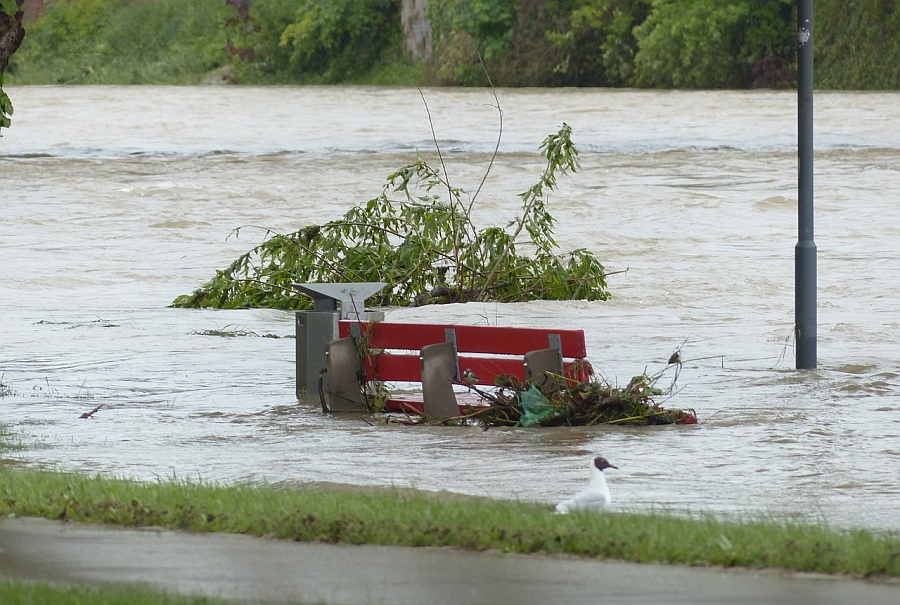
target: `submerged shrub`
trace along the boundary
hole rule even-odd
[[[574,299],[605,300],[608,296],[604,267],[591,252],[581,249],[561,255],[552,234],[554,221],[546,207],[548,193],[556,188],[557,176],[578,169],[577,151],[571,141],[571,128],[565,123],[558,133],[546,137],[540,148],[548,163],[538,182],[521,194],[523,212],[505,228],[493,227],[477,230],[471,219],[475,198],[464,199],[465,192],[448,186],[446,179],[421,159],[390,175],[380,195],[348,211],[342,219],[284,234],[276,234],[217,272],[214,278],[191,294],[180,296],[172,304],[177,307],[205,307],[228,308],[265,307],[288,309],[310,308],[311,300],[292,290],[291,283],[316,282],[384,282],[388,285],[376,296],[379,305],[413,305],[440,302],[554,300]],[[534,252],[530,256],[519,252],[519,235],[528,236],[524,244]],[[447,202],[437,193],[448,191]],[[413,195],[418,188],[424,195]]]

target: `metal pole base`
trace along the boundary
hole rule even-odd
[[[797,242],[795,249],[795,319],[796,369],[817,369],[817,312],[816,289],[817,284],[816,267],[817,249],[815,243],[811,241]]]

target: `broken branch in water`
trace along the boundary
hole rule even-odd
[[[97,405],[94,409],[89,412],[86,412],[82,414],[79,418],[84,419],[88,419],[93,418],[93,415],[100,410],[103,406],[103,404]]]

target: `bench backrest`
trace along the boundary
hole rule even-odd
[[[367,363],[366,373],[369,378],[390,381],[418,382],[421,376],[419,351],[427,345],[446,342],[448,338],[448,330],[452,330],[458,354],[460,370],[471,370],[478,378],[478,384],[493,384],[495,375],[504,375],[525,379],[522,356],[529,352],[548,348],[558,343],[563,358],[580,360],[586,356],[585,331],[536,328],[434,324],[415,324],[380,322],[369,323],[354,321],[340,321],[339,326],[339,337],[346,337],[356,330],[367,339],[369,348],[384,350],[373,362]]]
[[[344,320],[339,323],[339,336],[344,337],[351,335],[351,325],[359,325],[362,333],[368,337],[370,346],[388,350],[419,350],[426,345],[446,341],[446,329],[453,329],[456,334],[457,350],[461,353],[475,353],[509,355],[523,355],[530,351],[546,348],[550,334],[559,335],[562,355],[566,358],[582,358],[587,356],[584,331],[539,328],[434,324],[420,324],[377,322],[369,323]]]

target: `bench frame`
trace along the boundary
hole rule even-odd
[[[344,320],[339,322],[339,338],[329,343],[327,356],[328,398],[331,411],[362,411],[367,409],[362,393],[366,383],[375,383],[374,392],[385,382],[422,383],[421,398],[390,394],[385,400],[388,410],[421,413],[428,417],[449,418],[457,415],[474,402],[461,402],[454,386],[496,385],[498,377],[510,377],[531,382],[542,388],[557,386],[563,381],[582,382],[589,379],[592,370],[587,360],[584,331],[520,327],[393,323]]]

